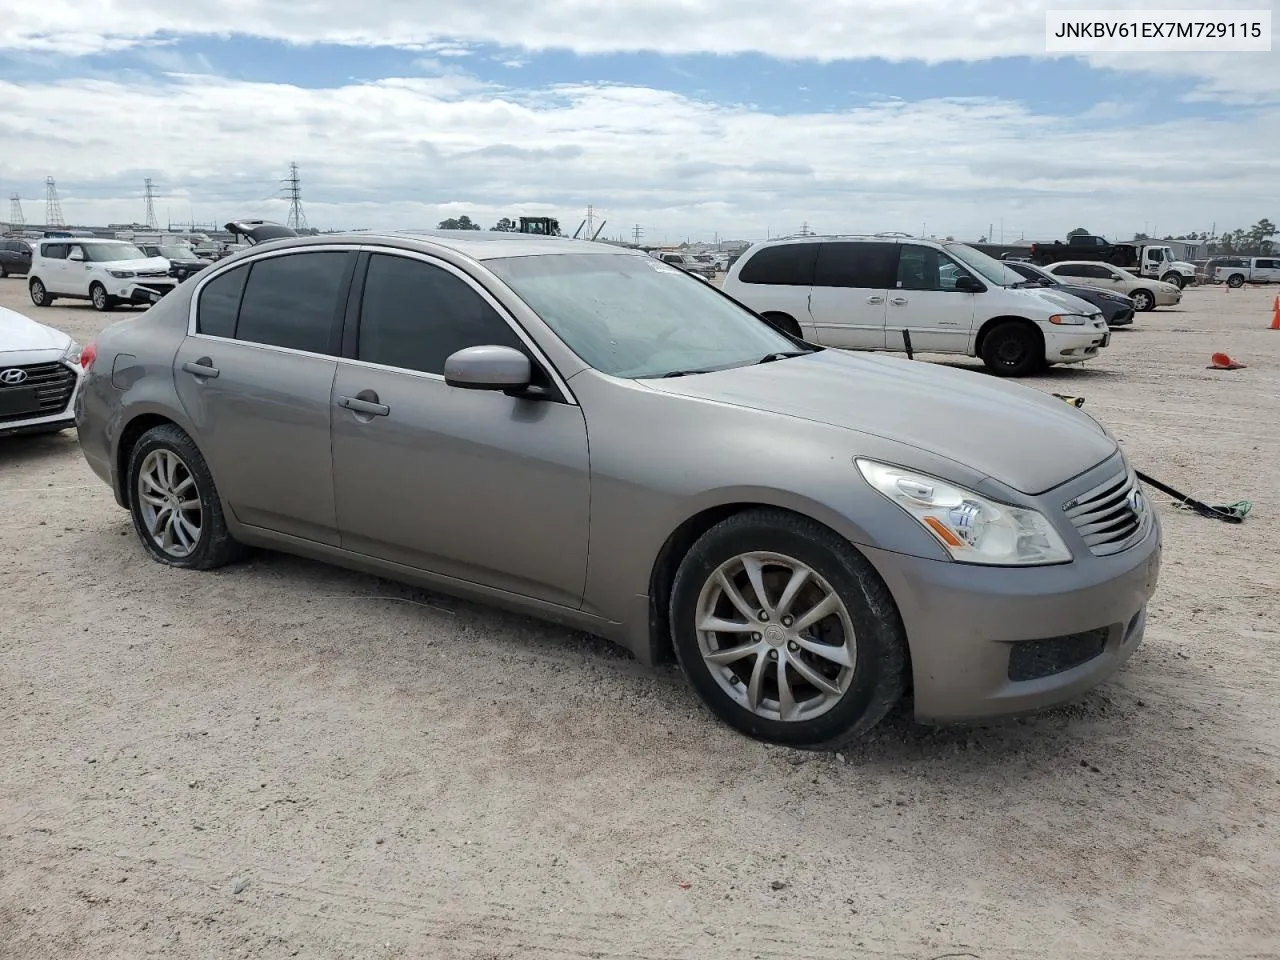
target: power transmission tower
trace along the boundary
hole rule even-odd
[[[288,190],[288,197],[290,205],[286,226],[298,232],[308,228],[307,221],[302,207],[301,186],[297,162],[290,162],[290,176],[284,182]]]
[[[633,242],[636,247],[640,247],[640,241],[644,231],[641,225],[637,223],[633,227],[632,232]]]
[[[588,204],[586,214],[586,238],[590,239],[594,232],[594,209],[592,204]]]
[[[25,219],[19,194],[15,192],[10,195],[10,220],[11,228],[18,229],[25,227]]]
[[[154,208],[154,194],[152,178],[145,178],[145,225],[149,228],[154,229],[158,226]]]
[[[61,208],[55,180],[51,175],[46,180],[46,225],[54,227],[65,227],[66,225]]]

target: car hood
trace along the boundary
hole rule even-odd
[[[42,325],[12,310],[0,308],[0,353],[52,349],[65,349],[72,340],[69,336],[55,329]]]
[[[103,261],[95,262],[95,266],[101,267],[110,270],[139,272],[168,272],[170,261],[162,257],[149,257],[144,259],[134,259],[114,261]]]
[[[642,381],[651,388],[665,393],[718,402],[823,423],[915,447],[949,459],[1031,496],[1048,491],[1113,456],[1118,446],[1090,416],[1052,396],[979,373],[891,357],[824,350],[811,355],[685,377]]]
[[[1019,292],[1026,293],[1048,302],[1050,306],[1050,312],[1065,310],[1075,313],[1083,313],[1088,316],[1098,312],[1096,307],[1067,291],[1051,287],[1019,288]]]

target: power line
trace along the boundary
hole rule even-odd
[[[144,181],[145,187],[145,217],[144,222],[147,227],[153,229],[157,228],[157,220],[154,208],[154,193],[152,179],[146,177]]]
[[[15,192],[10,195],[10,221],[11,227],[15,229],[25,227],[25,219],[19,194]]]
[[[297,162],[290,162],[290,176],[284,182],[288,190],[288,197],[290,205],[286,226],[298,232],[308,228],[307,221],[302,208],[301,185]]]
[[[45,220],[47,226],[62,227],[66,226],[61,207],[55,180],[51,175],[46,180],[46,213]]]

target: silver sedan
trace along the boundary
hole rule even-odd
[[[88,373],[75,407],[83,455],[132,516],[142,546],[161,564],[210,570],[257,546],[289,551],[522,611],[615,639],[646,664],[674,656],[706,705],[738,730],[765,740],[812,748],[838,745],[873,727],[910,688],[920,718],[950,721],[1039,708],[1078,695],[1110,675],[1139,645],[1159,566],[1161,529],[1116,441],[1088,415],[1038,392],[971,373],[906,360],[820,349],[779,331],[711,286],[653,258],[607,245],[494,233],[299,237],[263,243],[207,269],[145,314],[108,327],[86,354]]]

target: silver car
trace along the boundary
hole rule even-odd
[[[926,363],[817,348],[781,332],[713,287],[650,257],[603,244],[482,232],[298,237],[264,243],[209,268],[143,315],[109,326],[95,343],[76,411],[84,457],[128,510],[146,551],[168,565],[206,570],[236,559],[248,545],[282,550],[488,602],[612,638],[647,664],[675,655],[694,690],[720,718],[755,738],[805,747],[837,746],[874,726],[909,689],[919,718],[953,720],[1025,711],[1077,696],[1112,673],[1139,645],[1159,566],[1160,528],[1115,440],[1087,414],[1037,391]]]

